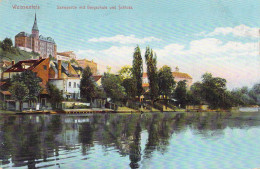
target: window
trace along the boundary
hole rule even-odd
[[[74,88],[76,88],[76,82],[74,82]]]
[[[43,66],[44,70],[47,70],[47,66],[45,65]]]
[[[69,82],[69,87],[71,87],[71,82]]]

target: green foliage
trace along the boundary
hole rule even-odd
[[[231,93],[233,101],[233,104],[236,106],[244,106],[260,104],[259,102],[260,100],[260,84],[256,84],[251,88],[253,89],[248,89],[248,87],[244,87],[232,90]]]
[[[47,88],[49,96],[49,101],[51,104],[53,109],[58,108],[58,106],[57,105],[61,103],[63,101],[63,97],[61,92],[55,85],[48,83],[47,84]]]
[[[50,61],[56,61],[56,60],[50,53],[49,57]]]
[[[132,74],[133,70],[132,67],[128,65],[127,65],[125,66],[124,66],[118,71],[119,75],[122,80],[129,78],[132,78],[133,76],[133,72]]]
[[[20,112],[22,109],[22,102],[24,102],[28,97],[29,91],[28,87],[22,82],[17,81],[13,82],[9,89],[9,90],[11,93],[13,98],[18,101],[20,102]]]
[[[104,73],[104,75],[101,80],[102,85],[107,96],[109,97],[114,101],[122,100],[125,96],[125,90],[123,86],[122,85],[121,86],[122,82],[120,77],[110,73]]]
[[[143,62],[141,54],[141,51],[138,45],[135,49],[135,51],[133,55],[133,61],[132,65],[133,69],[132,68],[133,77],[135,84],[137,90],[136,90],[138,97],[140,97],[143,91],[142,84],[143,68]]]
[[[37,98],[40,93],[42,89],[42,88],[39,83],[43,80],[39,77],[38,77],[36,73],[30,70],[27,70],[21,73],[22,74],[17,74],[14,76],[13,77],[11,81],[12,83],[17,82],[22,82],[29,90],[29,92],[27,98],[29,100],[37,100]]]
[[[135,98],[137,91],[135,79],[131,78],[127,78],[123,80],[122,86],[125,88],[126,96],[128,99],[133,98]]]
[[[177,84],[177,86],[174,92],[174,96],[177,101],[177,103],[181,105],[182,108],[186,108],[185,107],[187,103],[187,87],[185,79],[184,81],[179,81]]]
[[[176,84],[174,80],[174,77],[172,76],[172,72],[170,67],[166,65],[164,66],[160,69],[159,70],[158,74],[158,78],[159,94],[161,95],[165,95],[163,96],[170,97],[168,96],[172,95],[174,89]]]
[[[92,76],[92,74],[91,70],[89,66],[88,66],[83,70],[82,77],[80,83],[80,92],[81,98],[88,100],[86,101],[91,101],[95,96],[95,86],[94,81],[91,76]]]
[[[203,78],[202,83],[201,94],[203,99],[208,102],[209,106],[214,109],[219,108],[229,108],[233,105],[229,104],[231,103],[230,93],[227,92],[226,87],[226,80],[222,78],[217,77],[213,77],[212,74],[208,73],[206,73],[201,77]]]
[[[156,53],[154,57],[154,52],[148,47],[146,48],[145,57],[147,68],[147,72],[149,83],[150,94],[151,100],[155,100],[158,96],[159,87],[158,84],[158,79],[157,64],[157,60]]]
[[[202,86],[201,82],[195,82],[191,87],[189,91],[187,93],[187,103],[191,105],[197,105],[201,104],[203,99],[202,96]]]
[[[12,52],[13,43],[11,39],[9,38],[5,38],[1,44],[1,48],[5,51],[10,52]]]
[[[79,62],[78,64],[77,60],[75,60],[74,58],[70,60],[70,62],[75,64],[79,66]]]

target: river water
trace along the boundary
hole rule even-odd
[[[190,169],[202,168],[231,169],[236,168],[247,169],[260,168],[260,112],[223,113],[219,112],[203,113],[168,113],[125,114],[109,114],[45,115],[0,115],[0,168],[69,168],[76,169],[80,168],[84,169],[89,168],[119,169],[124,168],[139,168],[170,169],[174,168],[181,169],[185,168]]]

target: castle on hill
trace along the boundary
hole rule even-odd
[[[41,35],[39,35],[39,30],[37,24],[37,20],[36,15],[35,13],[35,18],[31,33],[31,34],[25,32],[21,32],[16,35],[15,38],[15,46],[21,49],[26,51],[31,52],[39,53],[42,58],[46,58],[50,56],[51,55],[52,57],[56,57],[57,51],[57,46],[54,40],[50,37],[45,37]]]

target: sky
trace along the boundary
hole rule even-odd
[[[51,36],[55,41],[59,52],[71,50],[75,52],[78,58],[85,58],[97,62],[99,73],[105,72],[107,66],[112,67],[112,71],[115,72],[125,65],[131,65],[134,49],[139,44],[144,58],[144,53],[147,46],[151,47],[157,55],[158,65],[158,69],[164,65],[168,65],[174,70],[177,65],[180,71],[190,74],[193,78],[193,82],[200,81],[202,75],[206,72],[212,73],[213,75],[227,79],[227,87],[230,89],[246,86],[251,87],[256,83],[260,83],[259,27],[260,29],[260,1],[252,0],[189,0],[182,1],[178,0],[66,0],[0,0],[0,40],[10,36],[14,41],[14,36],[22,31],[30,33],[33,24],[35,11],[37,13],[38,27],[41,34],[46,37]],[[13,5],[38,5],[41,9],[13,9]],[[107,9],[79,9],[79,6],[89,6],[107,6]],[[76,6],[78,9],[57,9],[58,6]],[[133,9],[123,9],[119,10],[119,6],[131,6]],[[116,5],[116,10],[109,8]]]

